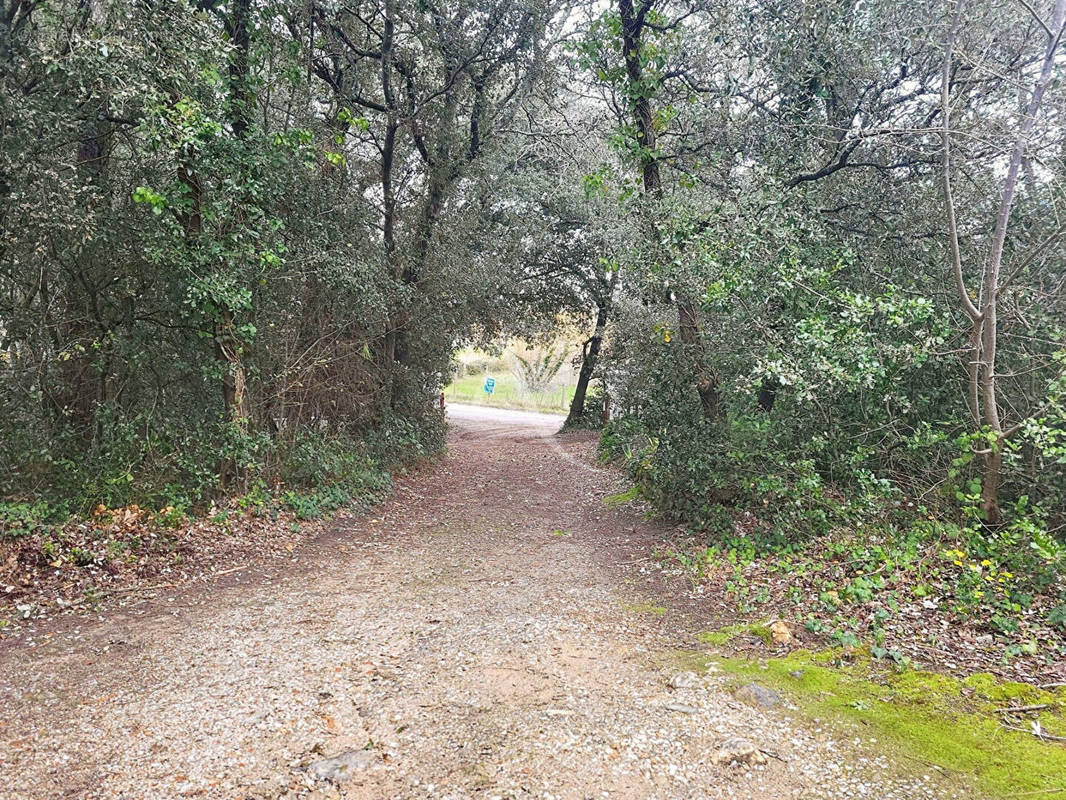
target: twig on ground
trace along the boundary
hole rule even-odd
[[[204,577],[215,577],[240,571],[248,568],[249,565],[242,565],[215,572],[206,573]]]
[[[1039,739],[1047,741],[1066,742],[1066,737],[1056,736],[1046,733],[1042,731],[1038,732],[1020,727],[1012,726],[1001,723],[1004,728],[1011,730],[1029,734]]]
[[[176,588],[180,584],[172,582],[163,584],[154,584],[139,586],[120,588],[112,590],[103,594],[103,596],[108,596],[130,594],[135,594],[169,588]]]
[[[788,760],[777,753],[773,751],[763,748],[759,748],[760,752],[761,752],[765,755],[780,761],[784,763],[788,763]]]
[[[177,588],[193,583],[196,580],[190,580],[185,582],[173,582],[115,589],[105,593],[101,596],[107,596],[145,593],[164,589]],[[202,578],[212,578],[236,572],[247,569],[249,565],[241,565],[232,568],[204,574]]]
[[[998,709],[996,713],[1002,714],[1026,712],[1040,710],[1048,708],[1049,704],[1037,704],[1031,705],[1010,707]]]

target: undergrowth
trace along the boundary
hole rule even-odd
[[[634,482],[632,491],[608,499],[608,505],[629,500],[637,493],[662,515],[682,522],[688,534],[678,536],[659,554],[732,601],[735,613],[746,619],[775,614],[797,621],[810,633],[841,644],[869,643],[881,657],[907,664],[918,643],[927,650],[951,645],[960,625],[975,632],[981,659],[995,657],[1001,664],[1025,656],[1052,669],[1066,657],[1066,548],[1049,527],[1047,513],[1024,496],[1014,499],[1007,522],[993,529],[984,525],[976,509],[981,489],[964,473],[968,458],[960,456],[940,490],[911,495],[861,467],[849,471],[837,464],[836,479],[814,458],[792,460],[753,446],[747,431],[705,430],[690,441],[672,440],[669,445],[637,419],[623,418],[610,424],[600,440],[602,458],[622,465]]]
[[[168,459],[172,469],[128,469],[129,480],[116,482],[104,476],[90,476],[73,469],[67,480],[45,485],[37,495],[12,495],[0,502],[0,587],[8,599],[38,594],[36,587],[47,586],[62,577],[75,588],[130,571],[143,575],[180,566],[209,555],[215,541],[234,536],[252,536],[265,525],[320,519],[342,508],[368,505],[390,490],[392,473],[441,450],[444,436],[439,424],[421,426],[395,419],[383,427],[360,435],[331,435],[302,431],[286,441],[229,430],[224,459],[218,459],[218,440],[206,433],[203,440]],[[226,463],[236,476],[224,486],[219,466]],[[27,601],[22,616],[37,614],[38,605]]]

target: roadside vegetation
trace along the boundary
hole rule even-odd
[[[622,465],[651,509],[681,525],[677,542],[664,553],[747,620],[782,618],[828,643],[859,647],[898,666],[925,665],[956,674],[989,670],[1039,682],[1062,680],[1066,657],[1066,509],[1063,294],[1060,267],[1047,249],[1062,233],[1044,214],[1061,192],[1062,94],[1049,82],[1066,8],[1058,2],[1036,13],[988,4],[879,5],[875,15],[852,8],[813,12],[803,33],[785,34],[772,12],[693,19],[654,4],[623,2],[592,21],[593,35],[575,47],[589,85],[630,103],[616,134],[631,158],[629,172],[608,166],[586,180],[586,192],[633,202],[640,225],[622,277],[642,291],[616,295],[599,370],[616,412],[600,443],[604,460]],[[696,68],[690,60],[713,20],[737,34]],[[781,43],[754,74],[743,70],[744,40]],[[759,154],[757,168],[696,156],[708,147]],[[715,76],[738,76],[728,111],[699,102],[726,90]],[[1023,168],[1040,153],[1058,166],[1038,175]],[[1013,43],[993,56],[989,44],[1010,28]],[[887,32],[907,28],[902,57]],[[988,120],[1010,107],[1010,131]],[[988,75],[979,89],[959,75]],[[1006,99],[1024,84],[1026,102]]]

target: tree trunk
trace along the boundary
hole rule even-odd
[[[724,410],[717,377],[707,366],[706,357],[695,304],[691,300],[679,298],[676,302],[680,320],[679,331],[681,341],[689,351],[696,381],[696,387],[704,417],[712,422],[722,418]]]
[[[233,48],[229,65],[229,120],[235,137],[239,140],[244,139],[250,123],[253,99],[249,79],[249,66],[251,35],[251,0],[234,0],[231,11],[226,20],[226,33]]]
[[[219,321],[216,325],[216,350],[219,359],[224,365],[222,380],[222,393],[228,421],[242,429],[246,429],[249,415],[246,396],[246,379],[240,355],[240,342],[234,331],[234,318],[231,311],[224,310]]]
[[[239,141],[245,140],[250,123],[253,99],[249,82],[249,62],[251,38],[251,0],[235,0],[226,24],[226,31],[233,48],[229,69],[229,121],[235,137]],[[243,431],[247,430],[249,418],[246,391],[246,372],[243,364],[241,343],[236,333],[232,309],[224,309],[216,323],[216,340],[217,352],[223,363],[222,392],[227,420]]]
[[[652,6],[652,0],[642,0],[635,9],[633,0],[619,0],[619,10],[622,27],[622,43],[632,109],[640,154],[644,193],[655,199],[662,197],[662,183],[658,157],[655,152],[657,145],[653,111],[650,99],[650,89],[645,83],[642,60],[642,37],[646,23],[646,17]],[[679,317],[679,337],[692,360],[695,382],[703,416],[713,422],[723,416],[723,405],[716,375],[708,368],[705,349],[699,325],[698,312],[694,301],[680,293],[675,293],[675,304]],[[649,220],[650,231],[647,238],[657,241],[658,233],[654,220]]]
[[[400,279],[405,287],[416,287],[425,275],[431,245],[437,223],[442,213],[450,179],[440,175],[436,167],[431,167],[427,192],[417,227],[411,256],[404,261]],[[394,367],[402,378],[410,364],[412,350],[410,346],[410,324],[419,318],[420,312],[417,306],[408,305],[393,317],[394,349]],[[404,381],[392,380],[391,403],[394,409],[403,397]],[[421,292],[413,290],[411,303],[417,304],[424,297]]]
[[[987,524],[996,526],[1001,520],[1001,514],[999,497],[1003,481],[1002,469],[1003,465],[1001,442],[997,442],[996,446],[985,454],[982,482],[981,508]]]
[[[387,124],[382,149],[381,184],[383,199],[383,246],[385,269],[392,280],[400,280],[402,270],[398,258],[395,239],[396,203],[393,186],[393,172],[395,156],[395,145],[398,126],[394,117]],[[376,346],[379,352],[379,362],[383,371],[384,385],[382,408],[392,407],[396,399],[394,375],[396,369],[398,332],[401,324],[399,312],[395,311],[386,318],[386,329]]]
[[[764,378],[761,383],[757,398],[757,406],[759,410],[768,414],[773,410],[776,400],[778,384],[775,380],[768,378]]]
[[[1029,140],[1042,104],[1043,96],[1051,79],[1058,49],[1066,26],[1066,0],[1055,0],[1050,25],[1045,25],[1048,41],[1041,67],[1016,133],[1004,178],[989,253],[983,267],[977,304],[972,300],[966,285],[951,185],[950,95],[953,53],[956,35],[964,23],[964,3],[960,0],[955,9],[945,44],[945,54],[941,73],[942,175],[952,269],[960,304],[972,322],[971,345],[971,360],[968,366],[968,406],[977,426],[986,425],[991,434],[981,451],[984,462],[981,499],[981,508],[987,525],[996,525],[1001,521],[1000,494],[1003,483],[1003,447],[1014,428],[1006,431],[1000,413],[997,382],[998,298],[1002,288],[1000,276],[1003,254],[1020,172],[1024,163]]]
[[[586,413],[585,405],[588,387],[596,366],[601,348],[603,335],[609,316],[609,301],[598,306],[596,323],[594,331],[582,350],[582,362],[575,391],[564,426],[576,425],[581,423]]]

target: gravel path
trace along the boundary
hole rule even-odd
[[[0,650],[0,794],[2,798],[486,798],[895,798],[958,797],[915,764],[894,764],[877,755],[876,743],[840,743],[815,726],[734,700],[720,675],[678,680],[678,651],[690,647],[697,620],[649,610],[663,579],[646,556],[656,530],[631,508],[606,508],[601,498],[617,488],[615,476],[591,465],[589,436],[551,436],[556,418],[454,407],[449,457],[401,481],[394,498],[364,519],[340,519],[329,534],[296,552],[288,570],[240,575],[223,585],[160,597],[139,613],[124,611],[40,638],[32,649],[19,642]],[[775,755],[765,763],[715,763],[722,744],[738,736]]]

